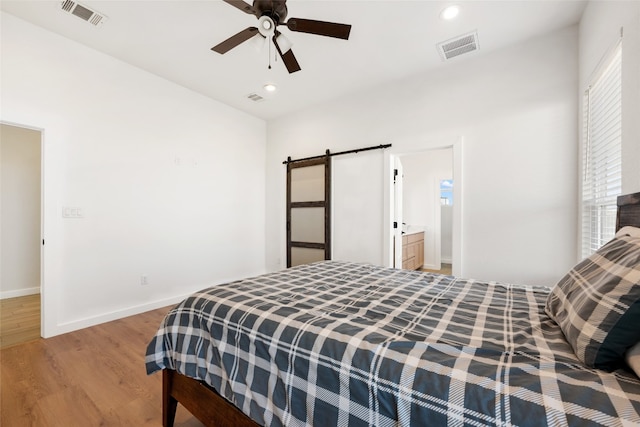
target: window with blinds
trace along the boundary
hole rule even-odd
[[[582,195],[582,257],[588,257],[613,237],[615,233],[616,209],[616,197],[621,194],[621,60],[622,52],[620,42],[608,61],[584,94],[583,117],[583,172]]]

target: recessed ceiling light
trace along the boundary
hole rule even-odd
[[[269,92],[273,92],[276,91],[277,88],[276,85],[272,84],[265,84],[264,87],[265,90]]]
[[[451,5],[442,10],[440,14],[441,19],[447,20],[451,20],[455,18],[459,13],[460,9],[457,5]]]

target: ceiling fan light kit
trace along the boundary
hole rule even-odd
[[[252,38],[250,43],[252,44],[257,52],[262,52],[269,40],[265,37],[261,35],[263,34],[258,33]]]
[[[225,53],[251,38],[261,36],[264,40],[271,39],[289,73],[293,73],[301,69],[291,49],[292,44],[276,27],[283,25],[292,31],[348,40],[350,33],[351,25],[297,18],[291,18],[285,22],[288,12],[286,5],[286,0],[254,0],[252,6],[242,0],[223,0],[227,3],[248,14],[254,15],[258,20],[258,27],[248,27],[210,49],[221,54]],[[262,42],[259,38],[257,42]]]
[[[273,37],[275,30],[275,24],[269,16],[264,15],[259,18],[258,23],[258,30],[263,37]]]
[[[283,35],[285,34],[280,33],[277,37],[276,39],[279,46],[282,52],[285,53],[290,50],[291,50],[293,44],[292,43],[288,38]]]

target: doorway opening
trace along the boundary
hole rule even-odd
[[[42,286],[43,232],[42,207],[43,203],[42,178],[43,165],[42,156],[42,130],[4,123],[0,123],[0,183],[1,189],[0,212],[0,303],[2,307],[2,319],[0,331],[0,347],[4,348],[39,338],[42,334]]]
[[[419,151],[392,154],[389,158],[389,201],[387,205],[389,210],[388,266],[413,270],[434,271],[444,274],[462,276],[462,188],[462,144],[461,139],[450,145],[443,145]]]

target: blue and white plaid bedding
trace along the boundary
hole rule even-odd
[[[640,426],[640,379],[623,369],[612,373],[586,367],[579,362],[558,326],[545,313],[544,308],[549,289],[479,281],[351,263],[327,261],[209,288],[193,295],[170,311],[147,349],[146,366],[148,374],[167,367],[207,383],[262,426],[565,426]]]

